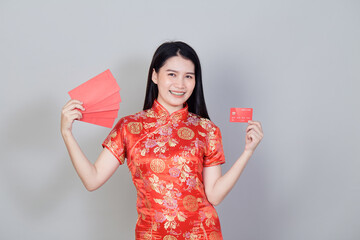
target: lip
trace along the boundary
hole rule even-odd
[[[170,94],[171,94],[178,97],[184,96],[186,92],[182,91],[179,91],[169,90]]]

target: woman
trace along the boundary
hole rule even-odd
[[[182,42],[168,42],[161,45],[155,52],[149,70],[145,101],[143,111],[120,119],[103,143],[104,148],[94,165],[89,161],[79,147],[71,132],[73,121],[82,117],[79,109],[84,110],[82,103],[76,100],[70,100],[64,107],[62,113],[61,132],[73,164],[85,187],[90,191],[97,189],[106,182],[119,166],[127,160],[127,164],[131,172],[134,184],[137,190],[137,202],[138,218],[135,231],[136,239],[163,239],[167,240],[184,239],[222,239],[221,228],[217,213],[213,206],[219,204],[231,190],[263,136],[261,124],[255,121],[249,121],[246,131],[245,146],[244,151],[227,173],[222,175],[220,165],[225,162],[220,131],[218,127],[209,120],[203,93],[200,62],[196,53],[190,46]]]

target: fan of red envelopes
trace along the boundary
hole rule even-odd
[[[118,116],[119,104],[121,102],[120,93],[119,94],[120,88],[115,79],[109,69],[91,79],[72,90],[68,92],[71,98],[82,101],[85,111],[81,111],[82,113],[82,117],[80,121],[86,122],[110,128],[112,128],[115,120]]]

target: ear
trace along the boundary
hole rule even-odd
[[[153,69],[152,76],[152,80],[154,83],[155,84],[159,83],[158,82],[158,75],[154,68]]]

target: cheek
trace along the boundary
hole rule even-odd
[[[158,83],[157,84],[159,89],[164,89],[168,88],[169,84],[167,83],[169,82],[164,79],[158,79]]]
[[[188,89],[192,89],[190,90],[193,91],[195,87],[195,80],[194,80],[190,82],[189,85]]]

